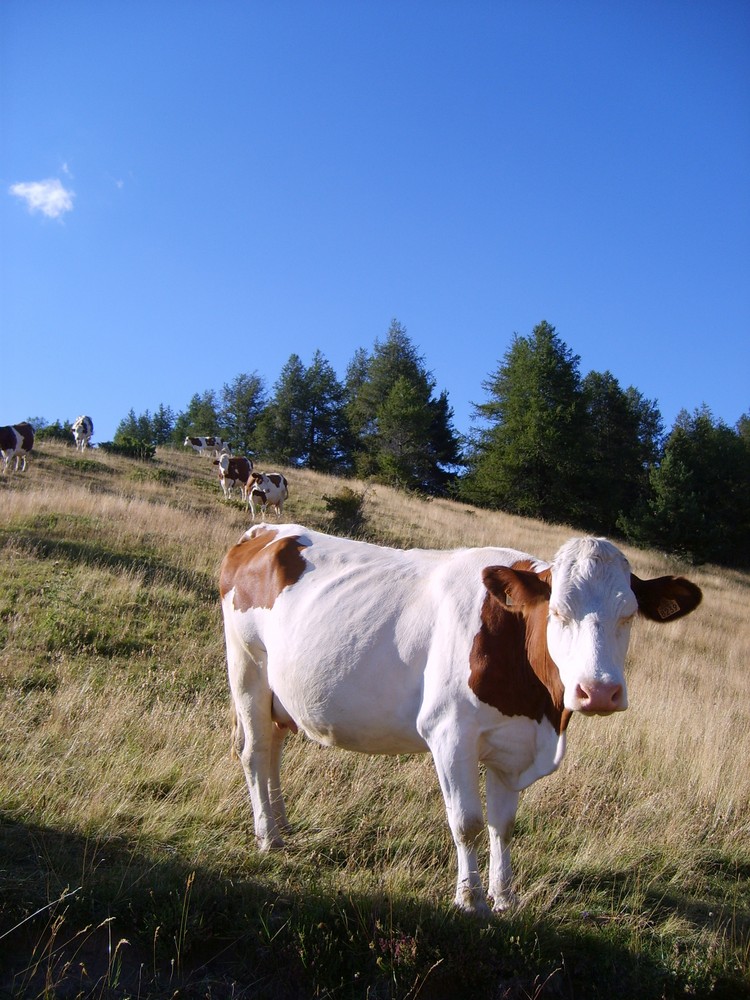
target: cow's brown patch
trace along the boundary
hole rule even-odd
[[[244,539],[231,548],[223,561],[220,574],[220,591],[222,598],[234,587],[234,608],[245,612],[251,608],[271,608],[284,588],[293,584],[301,577],[307,564],[301,554],[303,546],[296,535],[276,538],[278,532],[274,529],[263,529]]]
[[[520,562],[511,567],[489,567],[484,571],[483,578],[488,591],[481,612],[481,627],[474,640],[471,651],[469,685],[478,698],[508,716],[523,716],[540,722],[545,716],[559,734],[566,728],[571,714],[563,709],[563,689],[558,670],[548,652],[546,638],[546,627],[551,581],[550,571],[535,573],[528,562]]]

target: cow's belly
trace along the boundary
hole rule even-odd
[[[398,660],[371,660],[366,664],[335,658],[311,660],[304,656],[282,658],[283,669],[274,669],[274,658],[269,655],[268,679],[275,696],[296,725],[311,738],[321,743],[363,753],[390,754],[424,752],[429,749],[417,730],[416,721],[421,701],[422,675]]]
[[[565,747],[565,738],[559,736],[546,718],[540,724],[534,720],[519,716],[511,717],[501,717],[501,723],[483,730],[480,741],[480,759],[495,770],[509,788],[519,791],[527,787],[539,778],[552,773],[560,765]]]
[[[362,753],[376,755],[395,755],[427,752],[428,748],[415,729],[407,726],[395,726],[386,724],[382,721],[357,724],[357,720],[347,717],[332,720],[329,715],[324,720],[313,715],[305,716],[300,712],[299,728],[309,737],[323,744]]]

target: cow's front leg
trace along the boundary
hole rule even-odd
[[[512,835],[519,798],[519,793],[508,788],[492,767],[488,765],[486,773],[487,811],[490,847],[489,895],[493,898],[495,911],[504,911],[518,904],[518,900],[512,889],[512,868],[509,843]]]
[[[446,746],[438,739],[431,748],[446,807],[448,821],[456,848],[458,861],[458,873],[455,903],[459,908],[469,913],[481,916],[489,916],[490,912],[480,878],[476,848],[476,841],[483,831],[484,822],[479,785],[478,757],[454,746]]]

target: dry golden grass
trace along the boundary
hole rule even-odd
[[[72,460],[70,448],[48,443],[35,453],[27,473],[0,482],[0,545],[4,554],[0,600],[0,811],[6,822],[65,833],[92,845],[77,863],[49,862],[46,876],[50,898],[74,881],[87,886],[102,876],[99,846],[122,840],[146,858],[145,871],[119,872],[116,901],[137,893],[166,855],[220,878],[255,880],[280,898],[322,893],[333,899],[414,900],[441,910],[453,893],[454,854],[430,758],[373,759],[320,748],[297,736],[288,740],[282,779],[296,835],[281,857],[260,857],[252,846],[250,808],[239,763],[229,758],[229,720],[216,577],[223,554],[250,523],[239,503],[223,501],[209,461],[188,453],[163,450],[152,468],[95,452]],[[556,927],[590,913],[613,934],[627,934],[630,950],[682,942],[673,959],[686,982],[685,955],[717,954],[739,983],[737,967],[748,961],[750,846],[750,704],[746,657],[750,646],[750,576],[709,566],[689,569],[660,554],[624,548],[640,576],[682,572],[703,587],[704,603],[693,615],[673,625],[635,624],[629,657],[630,710],[612,719],[572,719],[568,754],[559,772],[531,787],[522,798],[514,856],[524,907],[515,930],[550,919]],[[362,492],[368,537],[405,546],[508,545],[549,559],[574,531],[441,500],[423,500],[384,487],[283,468],[291,487],[283,519],[325,528],[330,519],[324,499],[347,487]],[[10,893],[12,920],[23,908],[22,877]]]

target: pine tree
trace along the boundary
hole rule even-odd
[[[346,472],[351,466],[352,442],[345,410],[346,394],[332,367],[319,349],[305,374],[308,405],[306,417],[307,426],[306,433],[307,439],[305,463],[311,469],[328,472]]]
[[[274,386],[273,396],[266,408],[258,427],[258,447],[269,459],[286,464],[301,464],[306,448],[304,415],[307,405],[306,370],[299,355],[293,353],[284,365]]]
[[[207,389],[204,393],[193,395],[185,411],[181,412],[177,417],[172,435],[173,442],[182,446],[185,436],[220,436],[220,425],[215,392]]]
[[[707,407],[703,406],[691,414],[681,410],[666,444],[663,459],[651,474],[652,497],[646,512],[626,523],[629,536],[635,541],[679,554],[694,562],[716,561],[725,565],[746,566],[750,564],[750,448],[742,435],[721,421],[716,421]]]
[[[450,476],[448,468],[459,461],[459,442],[452,424],[452,414],[445,391],[434,399],[435,382],[402,325],[394,319],[383,342],[377,341],[371,356],[359,350],[348,369],[346,384],[348,398],[347,411],[351,428],[357,442],[355,457],[356,472],[363,477],[375,475],[408,488],[417,488],[432,492],[442,492]]]
[[[152,431],[152,443],[156,445],[162,445],[167,443],[171,440],[175,423],[175,417],[171,407],[160,404],[151,421]]]
[[[285,464],[302,465],[321,471],[345,471],[349,468],[351,448],[345,410],[345,392],[325,356],[318,349],[309,368],[305,367],[298,355],[292,354],[285,365],[274,387],[274,394],[261,419],[258,431],[259,448],[270,457]]]
[[[582,382],[586,416],[586,438],[580,442],[580,452],[586,484],[582,497],[582,522],[591,530],[610,534],[618,529],[618,520],[643,504],[649,494],[649,472],[659,458],[662,432],[661,417],[655,402],[647,401],[633,386],[624,391],[611,373],[590,372]]]
[[[542,321],[527,338],[516,335],[497,370],[482,386],[491,398],[475,407],[477,415],[488,425],[475,436],[469,462],[469,472],[461,485],[461,494],[465,499],[518,514],[553,521],[576,521],[583,516],[584,506],[581,500],[584,482],[582,467],[581,440],[585,425],[584,401],[579,373],[579,358],[564,344],[550,324]]]
[[[219,416],[222,429],[222,437],[229,441],[235,453],[245,455],[253,454],[255,449],[255,437],[258,425],[266,405],[266,394],[264,384],[257,372],[237,375],[231,383],[225,383],[222,389]]]

